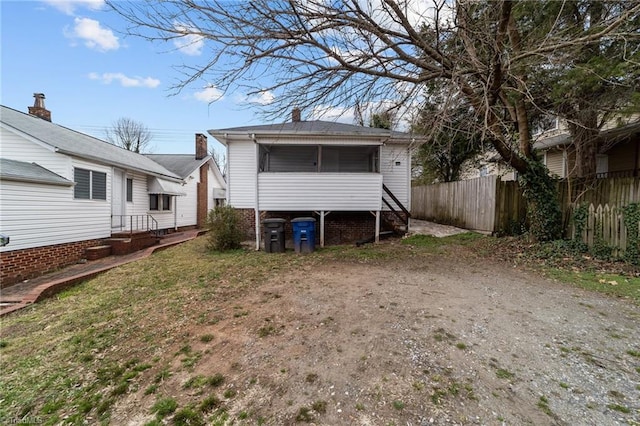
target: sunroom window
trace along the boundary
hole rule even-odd
[[[260,145],[260,152],[259,171],[281,173],[292,172],[355,173],[379,173],[379,146],[343,146],[325,145],[321,146],[313,145]]]

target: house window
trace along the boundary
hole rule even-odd
[[[86,169],[76,168],[74,170],[74,182],[75,180],[74,195],[74,199],[85,199],[106,200],[106,173]]]
[[[379,172],[379,146],[371,146],[299,145],[260,145],[260,151],[259,172],[274,172],[278,173],[291,172],[307,173],[312,172],[335,173],[358,173]]]
[[[149,203],[149,210],[154,211],[171,211],[171,206],[172,196],[167,194],[150,194],[149,197],[150,202]]]
[[[131,178],[127,178],[126,181],[126,201],[129,202],[133,202],[133,179]]]

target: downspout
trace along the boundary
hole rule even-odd
[[[260,211],[259,206],[259,191],[258,172],[259,150],[259,146],[256,140],[255,134],[252,133],[250,136],[255,145],[255,156],[256,162],[254,163],[255,169],[255,214],[254,212],[255,220],[255,228],[256,236],[255,234],[256,242],[256,251],[260,251],[260,219],[259,215]]]
[[[177,214],[178,200],[177,196],[173,196],[174,200],[174,231],[176,231],[178,230],[177,223]]]
[[[412,210],[412,157],[411,152],[412,154],[411,146],[415,146],[415,138],[413,138],[411,144],[407,148],[407,197],[408,205],[406,206],[408,211],[411,212]],[[407,220],[407,230],[406,228],[407,233],[410,232],[411,217],[408,217]]]
[[[231,205],[230,202],[230,187],[231,189],[230,180],[230,161],[229,148],[228,135],[226,132],[224,135],[226,151],[226,162],[227,160],[226,169],[226,175],[227,176],[223,175],[223,180],[225,180],[225,200],[227,206]]]

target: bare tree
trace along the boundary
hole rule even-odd
[[[211,149],[209,152],[219,169],[223,176],[226,176],[227,170],[227,162],[226,153],[227,152],[214,149]]]
[[[145,153],[149,152],[152,135],[145,125],[130,118],[122,117],[112,123],[112,127],[105,132],[107,141],[115,145],[137,153]]]
[[[542,239],[558,238],[560,230],[560,212],[553,184],[532,149],[530,114],[537,107],[528,80],[538,68],[546,66],[554,59],[575,54],[576,48],[605,40],[609,43],[624,43],[639,37],[638,31],[629,31],[625,24],[636,20],[640,9],[640,0],[630,0],[613,13],[596,22],[585,32],[552,23],[546,33],[535,32],[536,11],[548,7],[551,1],[521,2],[505,0],[491,2],[436,0],[429,6],[426,0],[347,0],[338,2],[322,0],[261,0],[230,2],[219,0],[169,0],[161,2],[108,2],[111,6],[132,24],[128,32],[156,41],[207,40],[209,51],[204,64],[183,67],[184,78],[173,88],[177,91],[197,81],[206,80],[223,92],[240,90],[255,95],[268,91],[275,96],[268,113],[282,116],[293,105],[303,108],[326,106],[352,106],[357,102],[373,104],[380,101],[402,110],[418,105],[431,96],[430,89],[444,95],[442,113],[448,113],[447,102],[462,98],[470,107],[483,142],[488,141],[505,161],[519,172],[528,202],[533,234]]]

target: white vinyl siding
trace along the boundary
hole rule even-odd
[[[2,251],[8,251],[109,237],[111,232],[110,219],[110,204],[105,202],[94,202],[83,200],[73,200],[73,188],[11,181],[0,181],[0,227],[3,233],[10,236],[12,242],[7,246],[2,248]]]
[[[259,202],[260,210],[279,211],[295,210],[354,211],[380,210],[382,201],[382,175],[374,173],[284,173],[280,174],[270,173],[260,173],[259,178]]]
[[[190,176],[184,180],[188,183],[182,187],[182,191],[187,195],[175,197],[177,223],[177,227],[192,226],[197,224],[197,201],[198,197],[197,190],[200,179],[200,175],[199,170],[195,170]],[[210,175],[208,178],[212,179]]]
[[[383,182],[405,207],[410,211],[410,160],[408,146],[392,145],[387,145],[382,147],[381,160],[381,172],[383,176]],[[395,203],[387,194],[383,192],[385,199],[397,210]],[[383,202],[383,210],[389,210],[387,206]]]
[[[229,204],[236,208],[255,208],[255,185],[257,169],[256,146],[252,141],[235,141],[229,145],[228,154],[228,190]]]
[[[258,208],[264,211],[308,210],[339,211],[365,211],[387,209],[382,203],[382,180],[408,210],[410,206],[410,160],[407,144],[388,144],[380,147],[380,173],[359,173],[360,169],[319,172],[313,158],[290,158],[288,164],[306,161],[308,167],[285,172],[258,172],[258,162],[256,145],[252,140],[235,140],[228,142],[228,169],[227,192],[229,204],[236,208],[256,208],[256,173],[258,178],[258,189],[259,193]],[[344,138],[333,140],[323,138],[262,138],[258,139],[259,145],[301,145],[306,144],[315,146],[321,145],[331,159],[331,155],[336,153],[335,148],[347,146],[361,147],[372,152],[382,141],[364,138],[354,139]],[[359,152],[348,147],[344,152],[347,156]],[[279,168],[278,164],[270,163],[271,170]],[[286,152],[286,148],[275,147],[282,152]],[[344,162],[338,162],[339,167]]]
[[[48,149],[28,140],[4,128],[0,128],[0,136],[2,152],[0,154],[4,158],[31,163],[35,163],[73,182],[73,171],[70,157],[54,152],[50,149]]]

